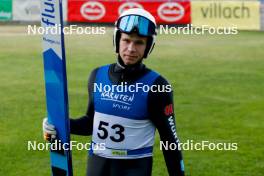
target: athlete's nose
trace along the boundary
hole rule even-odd
[[[136,48],[134,42],[130,42],[128,46],[128,51],[132,52],[136,51]]]

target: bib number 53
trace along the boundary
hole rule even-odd
[[[125,128],[122,125],[118,124],[114,124],[110,127],[109,128],[109,123],[102,121],[99,122],[98,130],[99,132],[97,134],[100,139],[106,139],[108,136],[110,137],[110,139],[115,142],[122,142],[125,138],[124,132]],[[110,128],[114,130],[114,134],[116,135],[113,135],[109,136],[109,131],[110,129]]]

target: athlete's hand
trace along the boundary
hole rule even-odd
[[[56,135],[57,133],[55,129],[54,125],[53,125],[49,123],[48,124],[48,120],[49,119],[45,118],[44,117],[42,125],[43,129],[43,134],[44,140],[49,141],[51,141],[56,138]]]

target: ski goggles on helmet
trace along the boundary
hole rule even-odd
[[[130,15],[122,17],[121,17],[117,23],[117,27],[121,32],[128,33],[137,32],[139,35],[148,37],[149,36],[156,35],[156,26],[153,22],[146,18],[141,16],[135,15]]]

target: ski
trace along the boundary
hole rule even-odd
[[[51,171],[53,176],[73,176],[72,170],[71,151],[63,148],[64,144],[70,144],[69,116],[68,111],[68,97],[67,88],[66,65],[65,57],[64,38],[63,29],[62,6],[62,0],[41,0],[41,26],[44,31],[42,40],[43,48],[44,72],[45,78],[46,100],[48,122],[54,125],[56,129],[57,133],[57,138],[50,143],[55,144],[55,149],[50,149]]]

